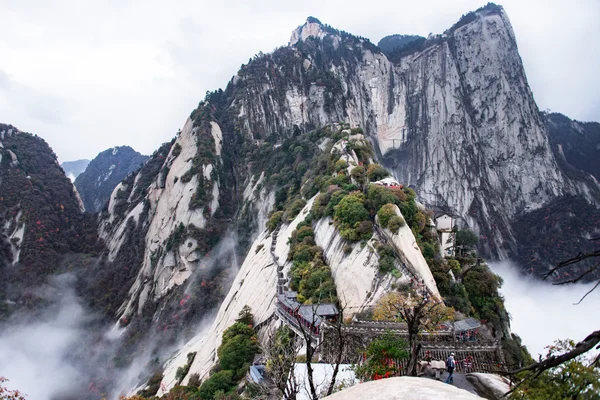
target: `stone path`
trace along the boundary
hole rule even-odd
[[[469,382],[464,374],[456,371],[453,375],[454,383],[450,384],[451,385],[461,389],[467,390],[469,393],[477,394],[473,385]],[[441,377],[440,382],[444,382],[448,375],[446,371]],[[435,378],[424,378],[427,379],[431,379],[435,380]]]

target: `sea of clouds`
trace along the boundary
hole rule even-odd
[[[600,328],[600,287],[589,295],[579,305],[575,305],[592,288],[593,284],[582,284],[557,286],[519,273],[518,267],[508,262],[497,262],[488,264],[492,270],[503,278],[504,283],[500,291],[505,299],[505,305],[511,317],[511,325],[512,331],[520,336],[533,357],[537,360],[538,354],[547,355],[544,347],[559,339],[572,339],[577,342],[583,339],[592,332]]]

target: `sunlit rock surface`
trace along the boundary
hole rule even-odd
[[[430,379],[410,377],[396,377],[358,384],[329,396],[328,399],[335,400],[361,400],[365,399],[376,400],[426,400],[435,399],[458,400],[473,400],[482,398],[463,390],[442,382]]]

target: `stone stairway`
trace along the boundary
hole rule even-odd
[[[284,267],[282,263],[279,262],[279,258],[276,256],[275,252],[277,244],[278,236],[281,226],[279,224],[271,234],[272,240],[270,251],[270,253],[277,268],[278,279],[277,282],[277,294],[283,294],[283,292],[287,290],[287,279],[284,275],[283,271]]]

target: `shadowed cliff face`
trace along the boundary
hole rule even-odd
[[[564,164],[560,166],[569,173],[579,176],[584,171],[594,176],[596,180],[600,180],[600,123],[596,122],[583,122],[572,120],[562,114],[556,113],[544,113],[543,117],[547,128],[552,149],[558,161]]]

